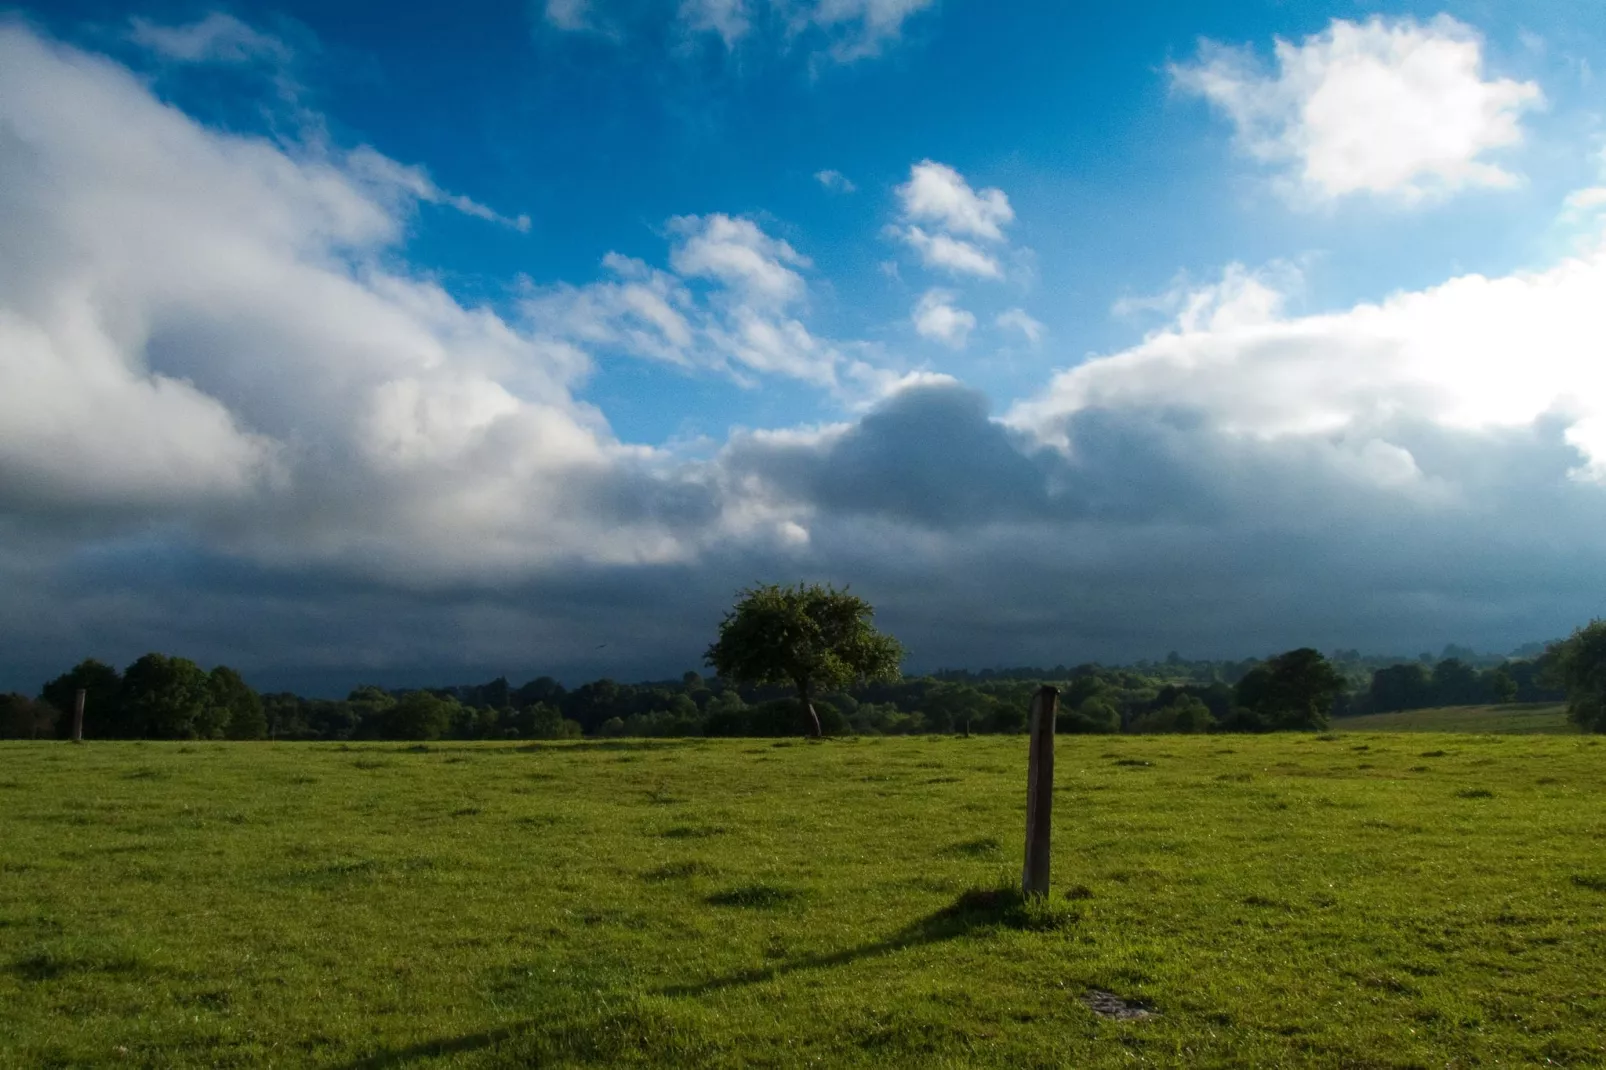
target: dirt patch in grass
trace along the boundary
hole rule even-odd
[[[1156,1017],[1157,1012],[1141,1002],[1124,999],[1108,991],[1095,989],[1087,992],[1080,1001],[1099,1017],[1110,1020],[1127,1021],[1138,1021]]]

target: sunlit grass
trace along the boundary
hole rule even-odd
[[[580,1065],[1234,1066],[1606,1063],[1600,1022],[1606,1019],[1606,750],[1587,737],[1342,734],[1331,736],[1059,738],[1053,899],[1042,905],[1010,900],[1024,834],[1024,738],[910,738],[783,745],[753,740],[553,745],[0,744],[0,1066],[364,1066],[369,1067]],[[1098,991],[1156,1011],[1146,1020],[1106,1021],[1087,1006]]]

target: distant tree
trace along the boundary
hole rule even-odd
[[[867,601],[830,586],[805,584],[789,587],[767,584],[742,591],[734,608],[721,622],[717,640],[707,649],[705,660],[721,677],[743,684],[789,684],[795,689],[816,737],[822,734],[822,724],[812,702],[815,695],[870,681],[899,679],[903,648],[894,638],[877,632],[871,623],[873,609]]]
[[[25,739],[52,738],[58,713],[50,704],[18,693],[0,694],[0,738]]]
[[[973,687],[960,685],[942,685],[928,694],[923,705],[928,729],[935,732],[951,732],[979,728],[991,718],[998,703],[995,698],[983,694]]]
[[[541,676],[524,684],[512,693],[511,702],[515,707],[521,709],[543,703],[558,705],[566,694],[564,687],[556,680],[549,676]]]
[[[1120,712],[1108,699],[1095,695],[1085,699],[1077,705],[1063,704],[1056,720],[1056,732],[1061,733],[1080,734],[1120,732]]]
[[[262,739],[267,736],[268,725],[261,698],[243,679],[238,672],[226,666],[217,666],[208,675],[209,700],[223,726],[223,734],[227,739],[242,740]]]
[[[211,703],[210,681],[205,671],[188,659],[151,653],[138,659],[122,674],[121,705],[135,736],[139,738],[170,739],[214,738],[222,733],[222,715]]]
[[[1432,675],[1432,689],[1434,706],[1457,706],[1477,703],[1481,698],[1476,669],[1458,657],[1447,657],[1435,666]]]
[[[562,696],[560,708],[565,716],[577,720],[585,732],[594,732],[602,722],[618,714],[621,695],[620,685],[607,677],[586,684]]]
[[[519,726],[522,734],[528,738],[548,740],[578,738],[582,735],[581,725],[576,721],[564,718],[558,707],[543,702],[521,713]]]
[[[1314,730],[1326,727],[1334,698],[1344,689],[1344,681],[1323,655],[1311,648],[1299,648],[1276,656],[1244,676],[1237,686],[1238,706],[1257,715],[1262,726],[1272,729]]]
[[[1566,690],[1555,669],[1555,655],[1552,650],[1541,650],[1533,659],[1508,662],[1505,667],[1510,673],[1517,685],[1516,702],[1564,701],[1566,697]]]
[[[1503,704],[1513,702],[1518,694],[1518,683],[1506,665],[1502,664],[1490,670],[1479,679],[1480,687],[1497,703]]]
[[[139,734],[126,718],[121,704],[122,677],[115,668],[92,658],[81,662],[71,670],[45,684],[41,691],[41,699],[58,712],[58,733],[65,736],[70,733],[76,690],[86,690],[84,731],[87,738],[130,738]]]
[[[479,705],[499,710],[510,705],[512,693],[510,685],[506,677],[502,676],[479,688]]]
[[[387,713],[388,729],[386,735],[392,738],[425,741],[439,739],[447,733],[460,706],[455,700],[441,697],[428,691],[413,691],[402,695]]]
[[[1214,723],[1210,710],[1201,699],[1189,693],[1179,692],[1163,703],[1133,721],[1129,731],[1136,733],[1200,733],[1208,731]]]
[[[1423,708],[1431,704],[1431,688],[1429,674],[1421,663],[1403,663],[1378,669],[1373,674],[1369,690],[1370,706],[1375,712],[1386,712]]]
[[[1565,688],[1569,719],[1586,731],[1606,732],[1606,620],[1596,619],[1578,629],[1568,638],[1553,644],[1546,652],[1547,667],[1550,677]]]

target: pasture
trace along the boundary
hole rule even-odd
[[[1396,731],[1427,732],[1493,732],[1507,734],[1578,734],[1579,728],[1568,720],[1565,703],[1514,703],[1510,704],[1441,707],[1333,719],[1333,728],[1338,731],[1355,732]]]
[[[0,744],[0,1066],[19,1067],[994,1066],[998,1067],[1606,1065],[1606,749],[1589,737],[1340,732],[1321,736],[1059,737],[1052,901],[1036,910],[965,893],[1018,880],[1024,807],[1025,737],[913,737],[824,742],[713,740],[555,744]],[[1138,1020],[1105,1019],[1089,1007],[1089,992],[1107,992],[1153,1013]]]

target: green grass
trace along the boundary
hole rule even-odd
[[[793,1066],[1429,1066],[1606,1064],[1606,748],[1590,737],[1344,734],[1317,737],[1060,737],[1052,900],[1025,904],[1005,890],[1019,873],[1024,799],[1024,738],[910,738],[817,744],[728,741],[556,745],[2,744],[0,755],[0,1066],[234,1067]],[[1145,1020],[1104,1020],[1087,1005],[1099,991],[1155,1011]]]
[[[1396,731],[1439,732],[1490,732],[1506,734],[1577,734],[1578,728],[1567,720],[1565,703],[1526,703],[1520,704],[1443,707],[1335,719],[1332,726],[1337,730],[1355,732]]]

